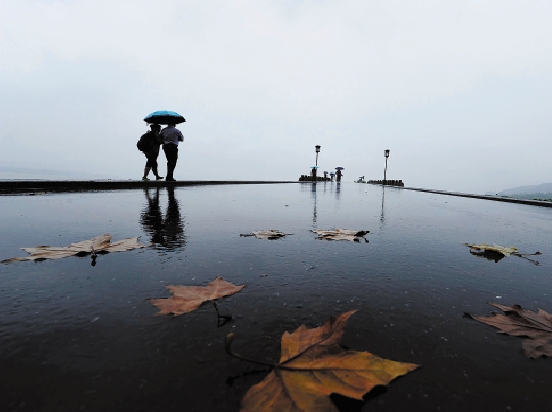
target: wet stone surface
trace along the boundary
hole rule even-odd
[[[0,197],[0,260],[26,254],[19,247],[61,246],[109,232],[115,240],[137,236],[152,247],[98,256],[94,267],[89,256],[35,262],[25,261],[0,266],[0,411],[168,411],[239,411],[240,400],[250,387],[267,376],[268,368],[231,358],[224,351],[224,336],[234,332],[234,351],[260,360],[278,361],[281,334],[304,324],[312,328],[345,311],[358,310],[350,319],[342,343],[349,348],[373,353],[384,358],[419,364],[423,367],[366,396],[365,403],[332,396],[341,411],[441,410],[446,411],[549,411],[552,377],[551,359],[529,359],[524,356],[519,338],[497,334],[494,328],[462,317],[464,312],[488,316],[492,310],[487,301],[552,311],[552,253],[551,249],[552,209],[445,196],[363,184],[323,182],[287,185],[208,186],[29,196]],[[217,301],[218,312],[210,302],[180,317],[153,316],[158,310],[145,300],[171,296],[165,285],[204,285],[219,276],[246,289]],[[496,262],[472,255],[462,243],[485,243],[516,247],[523,253],[541,252],[538,265],[512,255]],[[317,240],[312,230],[337,229],[368,230],[367,242],[330,242]],[[270,228],[294,235],[275,240],[257,239],[238,235]],[[220,323],[220,315],[233,318]]]

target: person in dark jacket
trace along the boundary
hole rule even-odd
[[[147,159],[144,170],[144,174],[142,180],[147,181],[151,180],[148,177],[150,170],[155,174],[156,180],[160,180],[164,178],[158,174],[158,166],[157,159],[159,155],[161,140],[159,133],[162,127],[158,124],[151,124],[150,126],[151,130],[146,133],[143,137],[145,136],[149,142],[151,149],[147,151],[143,151]]]

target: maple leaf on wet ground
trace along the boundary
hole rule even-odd
[[[541,357],[552,356],[552,315],[541,309],[535,312],[525,309],[518,305],[508,306],[502,305],[495,303],[489,303],[493,306],[503,311],[505,314],[498,314],[494,313],[490,316],[472,316],[466,312],[465,316],[500,329],[499,333],[526,338],[522,343],[522,347],[527,357],[534,358]]]
[[[357,231],[359,230],[337,229],[332,230],[311,230],[318,235],[317,240],[345,240],[359,242],[363,238],[365,242],[369,241],[363,237],[370,232],[363,230]]]
[[[274,240],[285,237],[285,236],[290,235],[292,234],[288,233],[285,233],[278,230],[260,230],[244,234],[240,234],[241,237],[250,237],[254,236],[258,239],[265,239]]]
[[[160,309],[156,316],[173,313],[175,317],[192,311],[200,307],[204,302],[216,300],[236,293],[243,289],[247,285],[242,285],[238,286],[225,281],[220,275],[216,279],[204,286],[182,286],[168,285],[166,286],[173,295],[169,298],[155,299],[146,300]]]
[[[340,345],[348,319],[356,311],[351,311],[342,314],[336,318],[331,318],[320,327],[309,329],[303,324],[293,333],[284,332],[281,343],[281,356],[279,364],[271,365],[274,369],[263,381],[251,387],[242,400],[242,412],[278,411],[299,412],[311,411],[324,412],[337,412],[336,408],[329,396],[334,393],[358,400],[363,400],[363,396],[377,385],[385,385],[394,379],[418,368],[418,365],[398,362],[381,358],[367,352],[361,352],[345,349]],[[225,344],[227,353],[244,360],[251,360],[232,352],[230,347],[234,337],[231,333],[226,339]],[[252,361],[257,363],[268,364],[264,362]]]
[[[21,248],[31,255],[24,257],[18,257],[2,260],[1,263],[9,263],[14,261],[33,260],[58,259],[76,255],[81,256],[92,254],[93,258],[98,254],[113,252],[121,252],[146,247],[146,245],[139,243],[137,237],[124,239],[111,243],[112,236],[108,234],[103,234],[91,239],[73,243],[66,247],[46,246],[39,246],[31,248]]]
[[[510,256],[510,254],[517,253],[518,249],[512,246],[509,247],[505,247],[497,245],[489,245],[484,243],[478,244],[473,244],[465,243],[464,246],[470,247],[470,252],[474,254],[482,253],[486,251],[490,252],[494,252],[501,255],[506,256]]]
[[[534,264],[538,266],[540,265],[540,262],[527,257],[532,256],[541,255],[542,253],[538,251],[534,253],[524,254],[519,253],[518,249],[512,246],[508,247],[505,247],[497,245],[489,245],[484,243],[476,244],[464,243],[463,245],[470,248],[470,253],[479,257],[483,257],[489,260],[494,260],[496,263],[503,258],[512,255],[520,257],[526,259],[530,261]]]

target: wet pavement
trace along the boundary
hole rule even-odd
[[[256,359],[277,361],[281,334],[304,324],[312,328],[338,314],[355,308],[342,342],[349,348],[424,366],[357,402],[333,396],[341,411],[441,410],[446,411],[546,411],[552,399],[550,359],[526,359],[519,338],[497,334],[495,329],[463,317],[464,313],[491,315],[490,301],[550,311],[552,209],[441,195],[381,186],[326,182],[282,185],[261,184],[146,188],[129,190],[0,197],[0,260],[26,254],[18,248],[42,245],[63,246],[107,232],[115,240],[139,235],[149,248],[98,256],[95,267],[88,256],[0,265],[0,410],[37,411],[111,410],[116,411],[237,411],[244,393],[268,374],[268,368],[229,357],[224,350],[224,336],[235,333],[234,350]],[[217,302],[219,313],[233,318],[221,327],[213,304],[207,302],[197,310],[179,317],[153,316],[158,310],[145,300],[170,296],[165,284],[204,285],[218,276],[247,288]],[[525,253],[541,252],[538,265],[513,255],[496,262],[471,255],[463,242],[492,243],[516,247]],[[334,228],[369,230],[368,243],[318,241],[311,230]],[[259,229],[277,229],[294,235],[272,241],[238,236]]]

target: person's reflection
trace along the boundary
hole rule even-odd
[[[165,219],[165,247],[172,249],[177,248],[182,248],[185,244],[184,225],[180,215],[180,211],[178,202],[175,197],[174,187],[167,187],[168,201]]]
[[[183,220],[180,215],[180,211],[179,204],[175,197],[174,187],[167,188],[168,200],[165,218],[162,214],[159,199],[160,189],[156,188],[152,196],[150,192],[150,188],[144,188],[147,204],[141,215],[141,222],[144,232],[151,236],[151,242],[163,248],[172,249],[184,248],[186,240]]]

